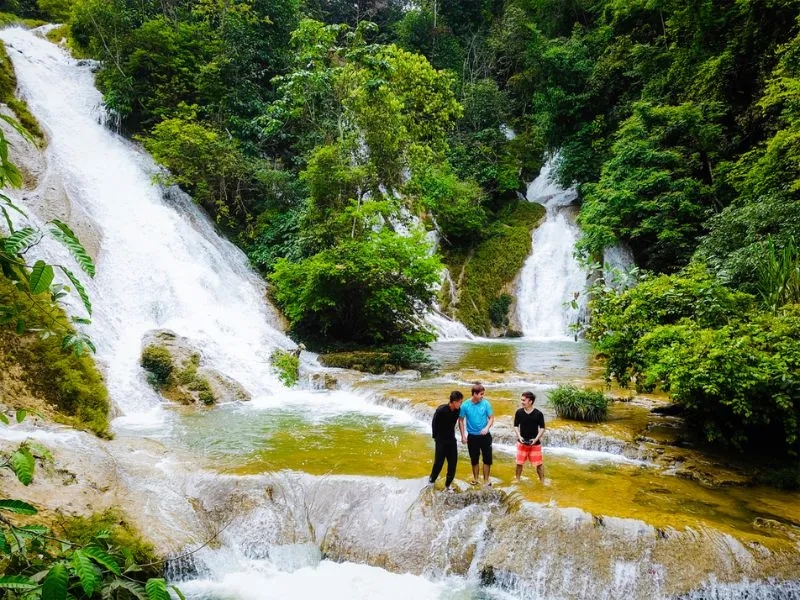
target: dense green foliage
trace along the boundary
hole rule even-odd
[[[600,422],[607,419],[609,399],[601,392],[581,389],[573,385],[560,385],[548,395],[548,402],[555,410],[558,417],[566,419],[594,422]]]
[[[78,518],[66,520],[57,531],[29,519],[39,514],[36,507],[22,500],[2,498],[0,502],[0,565],[4,573],[0,578],[0,598],[39,598],[43,600],[88,599],[100,594],[105,598],[122,600],[133,597],[144,600],[166,600],[170,597],[165,580],[157,576],[162,563],[154,557],[151,547],[140,539],[125,521],[111,511],[88,519]],[[10,456],[2,457],[0,468],[11,470],[23,485],[30,485],[33,480],[36,462],[53,462],[53,457],[44,445],[30,440],[21,444]],[[25,418],[25,412],[17,412],[16,418],[19,423]],[[3,414],[3,421],[7,423],[9,419]]]
[[[586,335],[607,359],[607,376],[616,378],[623,386],[633,381],[639,390],[652,390],[657,387],[671,392],[673,398],[685,407],[690,424],[702,430],[708,440],[743,449],[748,442],[759,442],[763,448],[797,452],[800,407],[800,309],[798,304],[788,304],[773,311],[761,311],[756,297],[729,289],[700,266],[670,276],[648,277],[629,290],[618,290],[599,282],[592,291],[592,318]]]
[[[458,288],[441,290],[440,307],[480,335],[506,328],[510,285],[526,258],[538,208],[516,203],[520,182],[531,178],[546,153],[555,154],[559,182],[579,185],[581,253],[595,261],[607,246],[624,241],[650,275],[633,291],[596,289],[589,337],[608,358],[609,375],[645,387],[664,385],[689,408],[708,436],[740,445],[757,406],[762,430],[792,424],[782,385],[792,386],[792,352],[767,335],[768,325],[789,332],[798,292],[798,242],[800,235],[800,32],[797,0],[622,2],[614,0],[489,0],[405,5],[399,2],[237,1],[77,0],[70,19],[71,44],[104,61],[98,77],[108,105],[170,172],[164,179],[184,186],[246,250],[253,263],[273,281],[273,296],[288,315],[294,334],[321,346],[421,344],[430,339],[421,317],[433,301],[438,265],[422,244],[419,223],[440,233],[439,253]],[[709,368],[738,334],[758,357],[738,370],[737,393],[712,381],[690,383],[688,373]],[[18,0],[20,15],[61,14],[63,2]]]

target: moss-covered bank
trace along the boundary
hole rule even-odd
[[[25,101],[16,97],[15,93],[17,85],[16,76],[11,62],[3,42],[0,42],[0,101],[9,107],[23,126],[39,143],[43,143],[45,139],[44,133],[35,117],[31,114]]]
[[[86,355],[78,357],[71,350],[62,348],[61,337],[53,336],[43,339],[36,333],[19,334],[8,325],[0,325],[0,402],[12,407],[38,411],[53,419],[96,434],[106,438],[109,434],[109,396],[103,380],[92,358]],[[52,308],[43,301],[35,303],[27,314],[27,330],[43,329],[49,320],[47,311],[62,310],[58,307]],[[30,303],[29,299],[16,290],[6,278],[0,276],[0,306],[12,306],[18,303]]]
[[[489,336],[492,332],[493,326],[503,328],[503,315],[499,314],[498,308],[505,308],[506,313],[511,302],[505,297],[514,293],[511,285],[531,251],[531,231],[539,225],[545,213],[544,206],[535,203],[520,202],[505,209],[489,233],[487,237],[471,250],[446,252],[442,259],[448,267],[457,290],[453,295],[448,283],[443,287],[441,301],[443,310],[460,321],[475,334]]]

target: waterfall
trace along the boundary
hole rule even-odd
[[[152,182],[157,166],[145,152],[103,126],[106,116],[89,61],[76,61],[56,46],[27,30],[12,28],[0,32],[15,68],[20,93],[48,134],[47,177],[60,180],[68,197],[66,214],[79,210],[85,213],[98,237],[97,278],[83,277],[95,308],[92,325],[85,329],[97,346],[97,360],[103,369],[111,397],[124,414],[144,413],[159,405],[159,399],[147,384],[138,363],[144,333],[155,328],[167,328],[194,341],[202,349],[205,363],[242,383],[257,398],[281,386],[269,370],[269,356],[276,347],[290,348],[295,345],[277,329],[277,317],[266,302],[264,282],[249,268],[246,257],[235,246],[218,236],[206,215],[185,195],[176,190],[166,191]]]
[[[578,196],[574,189],[565,190],[552,181],[555,157],[548,160],[535,180],[530,183],[527,194],[528,201],[541,203],[547,209],[544,223],[533,232],[532,252],[524,264],[518,289],[518,316],[523,333],[527,337],[545,339],[566,339],[572,337],[569,327],[581,317],[586,283],[586,274],[581,268],[574,256],[574,246],[580,235],[569,207]],[[566,304],[575,299],[577,293],[578,310]]]

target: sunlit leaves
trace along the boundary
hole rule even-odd
[[[28,248],[40,235],[38,230],[30,227],[26,227],[15,232],[3,241],[6,252],[10,254],[16,254]]]
[[[13,470],[20,482],[27,486],[32,482],[35,465],[35,459],[27,448],[28,447],[22,446],[12,454],[9,460]]]
[[[18,514],[27,515],[33,515],[38,513],[37,509],[33,506],[23,501],[14,499],[0,499],[0,510],[2,510]]]
[[[146,584],[146,591],[149,600],[171,600],[166,585],[165,580],[161,578],[150,578]]]

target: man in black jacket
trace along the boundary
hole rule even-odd
[[[458,454],[457,444],[455,434],[455,426],[459,419],[460,410],[463,399],[463,394],[457,390],[450,393],[449,403],[440,405],[435,411],[432,422],[432,436],[435,441],[435,458],[429,481],[432,486],[441,472],[445,459],[447,460],[447,473],[445,483],[445,491],[452,491],[450,486],[455,476]],[[467,443],[462,425],[461,435],[463,443]]]

